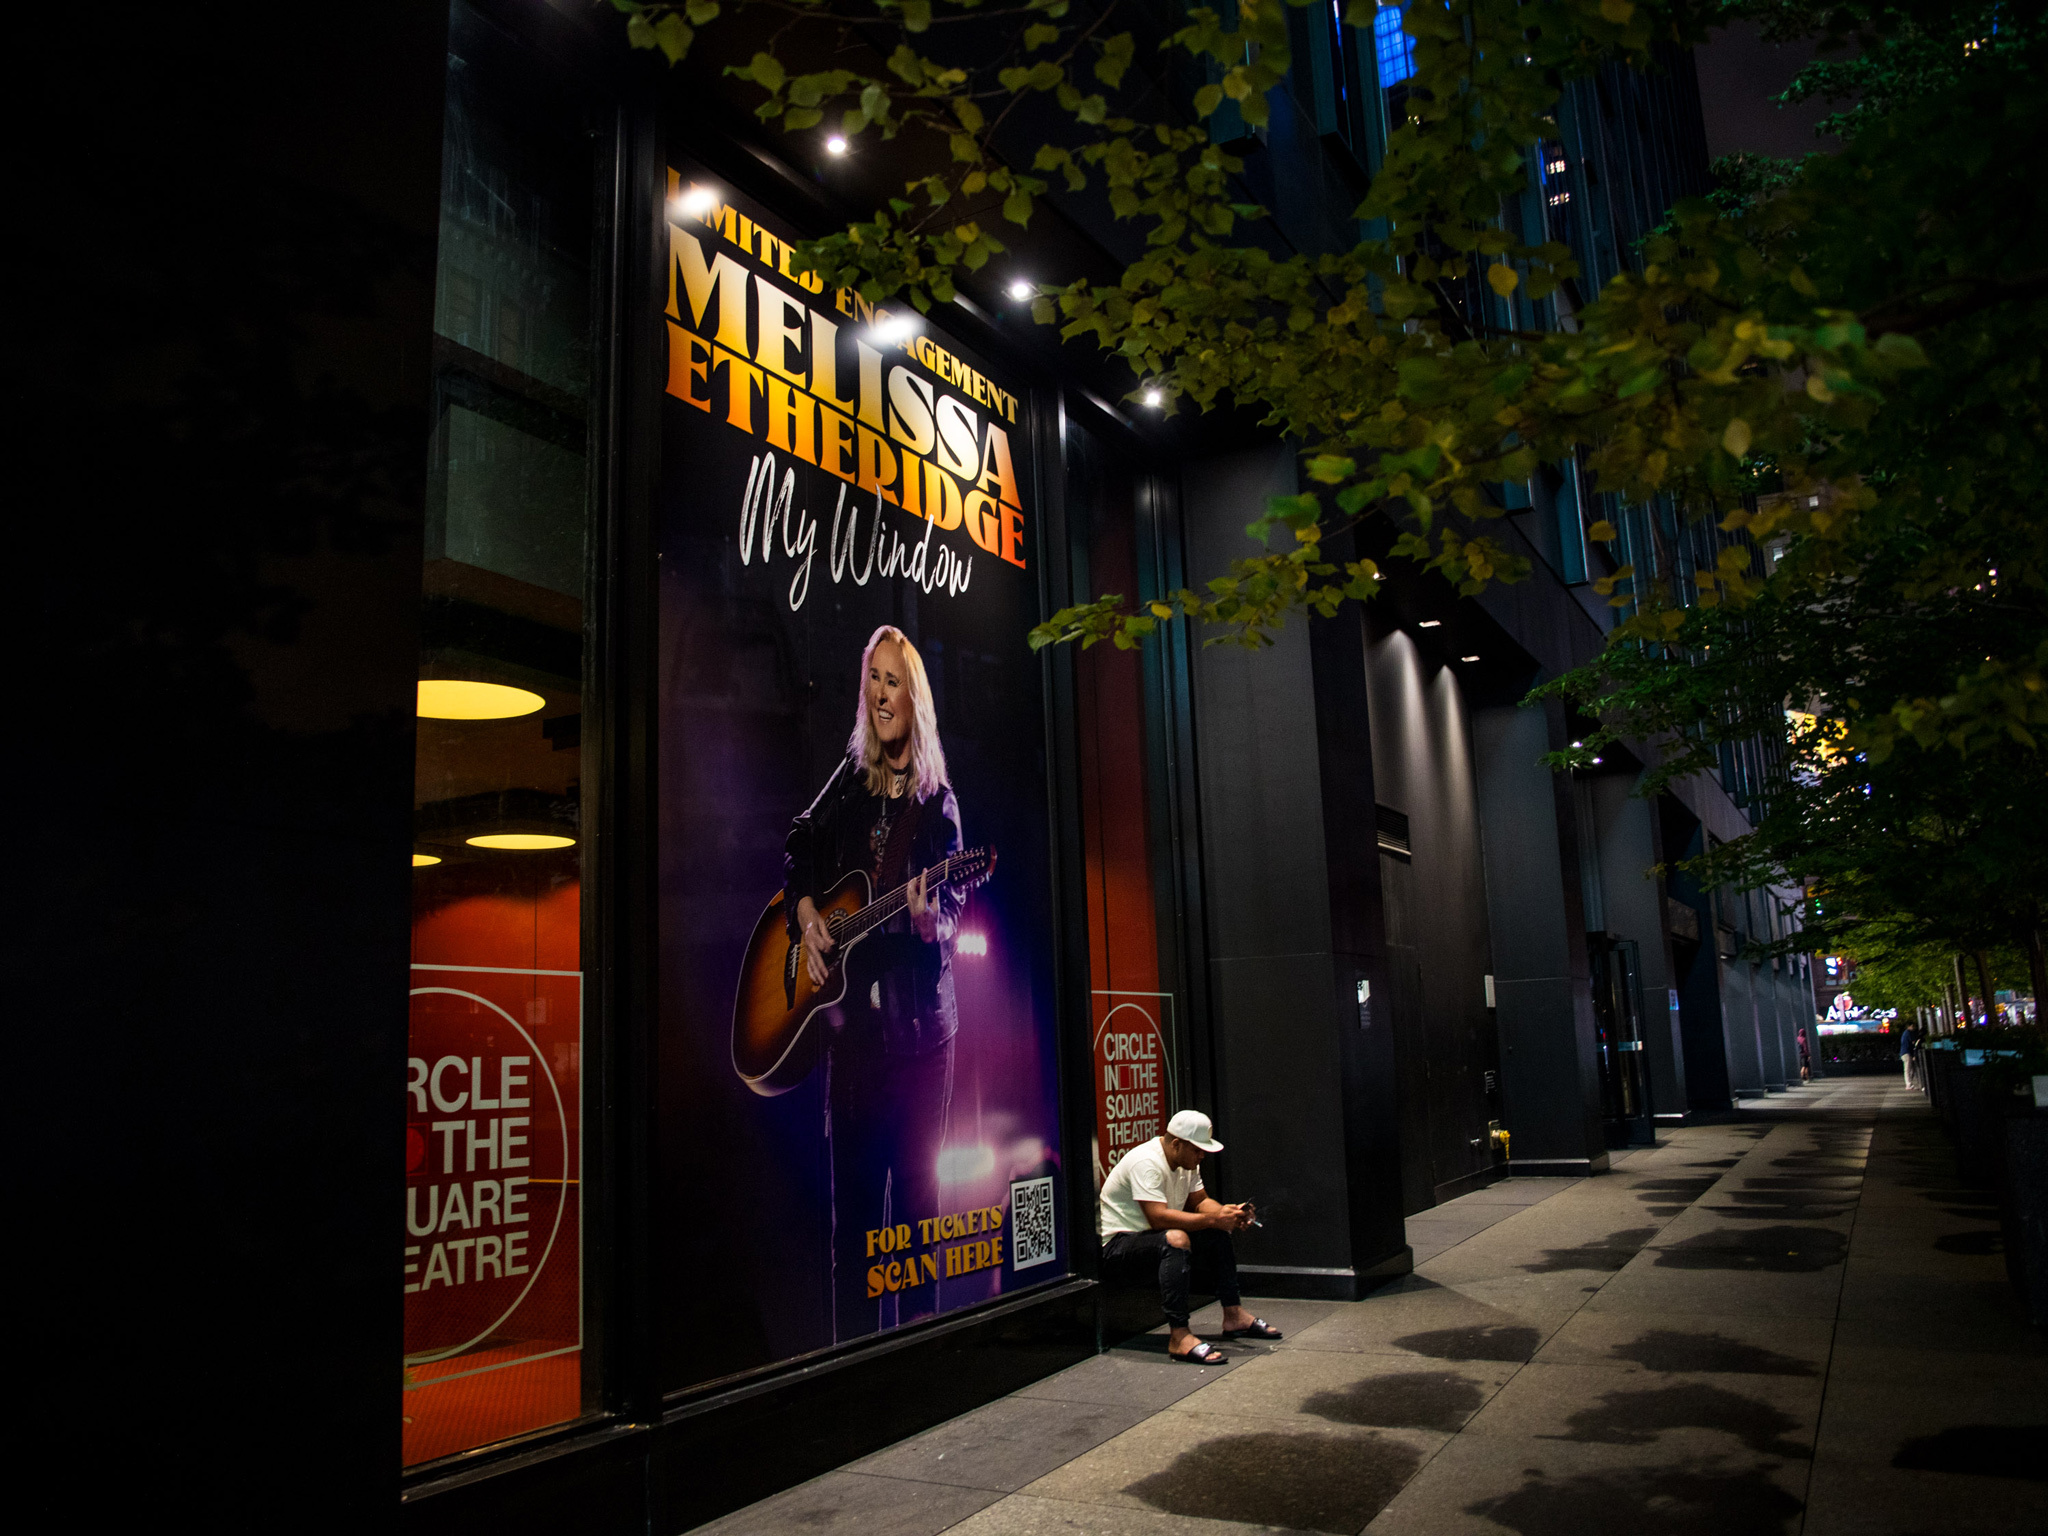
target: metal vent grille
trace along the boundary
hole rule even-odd
[[[1384,805],[1375,805],[1375,819],[1378,848],[1386,851],[1412,857],[1408,816]]]

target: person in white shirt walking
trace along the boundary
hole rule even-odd
[[[1242,1307],[1231,1234],[1255,1221],[1252,1205],[1224,1205],[1208,1197],[1199,1170],[1205,1155],[1222,1150],[1207,1116],[1185,1109],[1170,1118],[1165,1134],[1127,1152],[1106,1178],[1100,1194],[1099,1219],[1104,1277],[1139,1283],[1156,1277],[1170,1330],[1168,1348],[1170,1358],[1188,1363],[1221,1364],[1228,1358],[1209,1343],[1196,1339],[1188,1327],[1192,1269],[1199,1264],[1223,1309],[1223,1336],[1278,1340],[1282,1333]]]

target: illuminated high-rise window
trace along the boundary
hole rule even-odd
[[[1413,39],[1402,30],[1406,6],[1401,3],[1380,6],[1375,16],[1373,28],[1376,60],[1380,86],[1385,89],[1413,77],[1416,71]]]

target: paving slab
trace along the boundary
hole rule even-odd
[[[1545,1342],[1534,1358],[1537,1363],[1600,1366],[1611,1370],[1655,1375],[1682,1373],[1786,1375],[1820,1380],[1829,1366],[1834,1325],[1831,1319],[1787,1317],[1764,1314],[1703,1314],[1661,1313],[1651,1316],[1625,1311],[1593,1311],[1581,1310]]]
[[[1121,1349],[1097,1356],[1022,1389],[1016,1396],[1108,1405],[1150,1412],[1162,1409],[1206,1385],[1220,1373],[1203,1373],[1166,1360]]]
[[[785,1536],[794,1531],[862,1533],[870,1536],[929,1536],[958,1527],[960,1522],[1004,1497],[1001,1491],[922,1484],[837,1470],[698,1528],[704,1536]]]
[[[1290,1533],[1293,1528],[1168,1514],[1150,1508],[1105,1506],[1019,1493],[953,1527],[955,1536],[1257,1536],[1261,1533]]]
[[[1012,1396],[971,1412],[850,1465],[848,1470],[893,1479],[1004,1491],[1015,1490],[1147,1419],[1147,1408]]]
[[[1770,1536],[1797,1530],[1810,1469],[1804,1459],[1728,1454],[1729,1437],[1706,1431],[1664,1431],[1638,1444],[1620,1445],[1482,1435],[1469,1430],[1448,1443],[1367,1528],[1368,1536],[1440,1536],[1444,1533],[1515,1533],[1520,1536]]]
[[[1384,1355],[1299,1351],[1254,1362],[1180,1405],[1189,1412],[1281,1418],[1303,1417],[1343,1425],[1454,1434],[1517,1372],[1516,1363],[1485,1361],[1405,1360]]]
[[[1152,1418],[1034,1483],[1026,1491],[1042,1497],[1313,1532],[1356,1533],[1395,1495],[1448,1436],[1320,1423],[1296,1417],[1278,1419],[1172,1411]]]
[[[1497,1436],[1528,1443],[1559,1441],[1591,1445],[1631,1446],[1684,1443],[1697,1456],[1811,1459],[1825,1382],[1819,1374],[1649,1373],[1623,1376],[1604,1366],[1533,1363],[1517,1372],[1466,1425],[1466,1435]]]

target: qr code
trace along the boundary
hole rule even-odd
[[[1017,1270],[1050,1262],[1056,1258],[1053,1194],[1053,1179],[1049,1176],[1010,1184],[1012,1230],[1012,1269]]]

